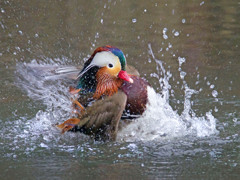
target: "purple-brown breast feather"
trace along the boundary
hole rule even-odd
[[[138,76],[131,76],[134,82],[133,83],[125,82],[123,84],[120,89],[127,95],[127,102],[125,110],[129,113],[133,115],[141,115],[145,110],[147,102],[148,97],[147,92],[147,86],[150,86],[148,82],[142,78]]]

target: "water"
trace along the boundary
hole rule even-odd
[[[54,178],[125,179],[200,178],[208,179],[227,178],[237,179],[239,175],[239,169],[240,161],[239,156],[240,146],[239,129],[240,123],[239,58],[239,3],[234,1],[209,2],[203,1],[173,2],[152,2],[138,1],[138,3],[125,1],[91,2],[71,2],[53,1],[49,2],[1,1],[0,6],[0,103],[0,121],[1,125],[0,142],[0,166],[1,178],[10,179],[22,177],[29,180],[34,177],[38,179]],[[123,50],[127,58],[128,63],[135,66],[154,87],[148,89],[150,100],[145,114],[119,133],[116,142],[95,142],[84,135],[76,133],[66,133],[62,135],[53,125],[67,119],[71,113],[71,97],[68,92],[69,81],[63,78],[55,79],[38,76],[30,67],[73,66],[82,65],[94,49],[104,44],[115,45]]]

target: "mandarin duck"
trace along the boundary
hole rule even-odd
[[[115,140],[118,131],[120,127],[120,124],[123,119],[130,119],[142,114],[145,110],[148,99],[147,92],[147,88],[149,85],[147,81],[140,77],[138,72],[134,67],[127,65],[125,56],[121,50],[115,47],[109,46],[107,45],[96,49],[91,56],[85,63],[83,68],[78,75],[76,88],[70,88],[70,92],[74,94],[78,92],[78,98],[73,103],[75,109],[76,117],[71,118],[56,127],[61,128],[63,133],[66,131],[79,131],[91,136],[98,140]]]

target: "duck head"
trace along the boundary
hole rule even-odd
[[[121,85],[122,85],[123,81],[127,81],[133,84],[133,81],[127,73],[126,70],[126,59],[122,51],[118,48],[106,45],[108,46],[98,47],[91,56],[86,62],[82,70],[78,76],[78,84],[77,88],[89,92],[95,92],[95,98],[99,98],[103,94],[107,95],[111,95],[115,93]]]

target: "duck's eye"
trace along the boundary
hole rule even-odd
[[[109,69],[110,68],[113,68],[113,64],[109,63],[111,64],[108,64]]]

